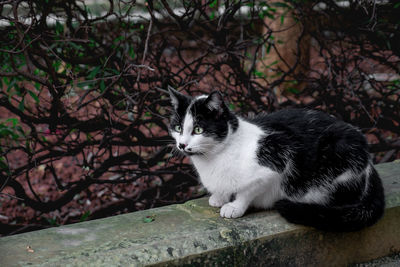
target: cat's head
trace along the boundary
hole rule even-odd
[[[170,87],[168,88],[173,108],[173,112],[170,123],[170,134],[175,139],[178,150],[189,156],[198,155],[204,155],[216,153],[226,139],[237,127],[237,118],[232,113],[226,105],[220,92],[216,91],[209,94],[196,97],[192,97],[182,94]]]

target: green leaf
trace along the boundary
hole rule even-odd
[[[37,91],[41,91],[40,90],[41,85],[39,83],[35,82],[34,86]]]
[[[24,98],[22,98],[18,106],[18,109],[23,112],[25,109]]]
[[[34,99],[37,104],[40,102],[39,98],[36,94],[29,90],[28,91],[29,95]]]
[[[149,223],[155,220],[155,216],[157,215],[148,215],[150,216],[146,216],[143,220],[144,223]]]
[[[78,45],[73,42],[68,42],[68,44],[72,46],[74,49],[79,51],[80,49],[81,51],[82,45]]]
[[[30,152],[32,152],[31,145],[30,147],[30,143],[27,139],[25,142],[25,148]]]
[[[81,215],[80,222],[82,222],[86,221],[89,217],[91,213],[90,211],[86,211],[82,216]]]
[[[274,2],[276,3],[272,3],[270,4],[276,7],[286,8],[290,8],[291,7],[287,4],[283,2]]]
[[[88,79],[92,79],[95,78],[95,77],[99,72],[101,70],[101,66],[97,66],[93,68],[87,77]]]
[[[4,157],[0,157],[0,168],[1,170],[5,170],[8,171],[9,169],[8,163],[7,165],[5,158]]]
[[[125,37],[124,36],[120,36],[116,38],[112,41],[115,43],[118,43],[119,41],[124,40]]]
[[[103,93],[105,91],[106,87],[104,80],[101,80],[100,83],[100,92]]]
[[[400,2],[399,2],[395,4],[394,7],[395,8],[399,8],[400,6]]]
[[[290,88],[287,88],[287,91],[291,93],[298,94],[301,92],[296,88],[292,87],[288,87]]]
[[[120,73],[119,74],[118,70],[110,68],[106,68],[105,71],[115,75],[119,75]]]
[[[209,5],[210,9],[211,8],[217,7],[218,1],[219,0],[213,0]]]
[[[258,77],[260,78],[265,77],[264,73],[257,70],[254,70],[254,74]]]
[[[18,134],[17,136],[13,131],[8,128],[1,128],[0,131],[0,138],[3,137],[12,137],[13,139],[18,138]]]
[[[210,19],[214,19],[215,17],[215,13],[213,10],[210,15]]]
[[[266,68],[270,68],[271,66],[275,65],[280,61],[277,60],[275,61],[270,64],[266,66]]]
[[[23,135],[21,136],[26,136],[26,135],[22,127],[18,125],[14,128],[21,134]]]
[[[92,80],[93,81],[88,80],[90,81],[83,81],[78,83],[77,86],[83,89],[89,89],[87,88],[83,88],[85,87],[89,87],[89,88],[96,82]]]
[[[24,90],[25,89],[21,89],[20,85],[19,87],[18,84],[15,84],[14,86],[17,96],[21,96],[22,98]]]
[[[133,61],[135,59],[136,55],[132,46],[129,48],[129,55]]]
[[[45,218],[48,222],[50,225],[55,226],[59,226],[59,223],[58,225],[56,217],[50,218],[45,217]]]
[[[95,47],[96,46],[96,42],[92,39],[91,39],[88,45],[90,47]]]
[[[12,78],[10,82],[9,81],[8,86],[6,90],[8,94],[11,90],[11,88],[13,88],[16,83],[16,79],[14,78]],[[6,79],[5,81],[7,81]],[[7,82],[6,83],[7,85]]]
[[[10,81],[8,77],[3,77],[3,81],[5,85],[9,85]]]
[[[64,28],[62,24],[58,21],[56,21],[56,33],[59,34],[63,33]]]
[[[269,43],[266,49],[266,53],[269,54],[271,49],[272,44],[270,43]]]
[[[15,127],[18,123],[18,119],[16,118],[10,118],[5,121],[7,122],[11,122],[12,123],[12,127]]]

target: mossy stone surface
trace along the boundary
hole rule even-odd
[[[168,266],[266,266],[282,265],[289,266],[313,266],[324,262],[324,266],[348,264],[367,261],[400,251],[400,162],[377,165],[377,169],[384,181],[387,206],[384,218],[376,225],[355,233],[326,233],[310,228],[289,224],[274,211],[252,212],[239,219],[225,219],[219,217],[218,209],[209,207],[207,198],[193,200],[181,205],[174,205],[54,228],[0,238],[0,266],[141,266],[145,265]],[[28,245],[34,252],[29,253]]]

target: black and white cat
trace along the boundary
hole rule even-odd
[[[365,138],[357,129],[350,125],[318,111],[298,109],[283,110],[270,114],[261,114],[251,119],[244,119],[233,114],[225,104],[221,94],[216,91],[207,96],[189,97],[169,87],[169,91],[174,111],[171,119],[170,134],[176,141],[177,148],[191,159],[199,175],[201,182],[210,193],[209,204],[214,207],[221,207],[220,216],[227,218],[241,217],[250,206],[263,209],[276,208],[280,214],[290,222],[310,226],[329,231],[354,231],[373,224],[381,217],[384,211],[384,195],[381,181],[371,162]]]

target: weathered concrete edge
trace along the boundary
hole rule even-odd
[[[280,233],[268,235],[254,240],[248,240],[243,243],[194,254],[164,262],[155,263],[149,266],[181,266],[188,265],[193,266],[200,265],[225,266],[229,265],[234,266],[314,266],[322,263],[327,266],[349,265],[366,262],[375,259],[395,254],[400,252],[400,193],[399,189],[400,161],[376,165],[384,184],[386,200],[386,208],[384,217],[375,225],[359,232],[347,233],[328,233],[305,227],[299,226],[293,229]],[[397,177],[393,177],[394,173],[387,170],[394,167],[397,171]]]
[[[346,266],[366,262],[393,254],[400,253],[400,233],[399,229],[400,217],[400,207],[394,207],[387,210],[384,217],[379,223],[374,226],[359,232],[342,234],[321,232],[310,228],[301,227],[281,233],[269,235],[252,240],[248,240],[241,243],[190,255],[184,257],[146,265],[147,266],[318,266],[322,264],[325,266]]]
[[[367,261],[400,251],[400,166],[399,162],[376,166],[384,181],[386,191],[387,207],[385,216],[377,225],[356,233],[338,234],[320,232],[313,229],[289,224],[273,211],[253,213],[236,220],[220,219],[216,209],[208,207],[206,199],[193,200],[181,205],[175,205],[71,225],[2,238],[0,238],[0,265],[5,266],[63,266],[67,265],[76,266],[148,265],[165,266],[187,265],[238,266],[249,265],[312,265],[320,262],[326,265],[341,265]],[[143,223],[143,217],[153,214],[157,215],[155,221],[150,223]],[[26,244],[32,245],[36,253],[26,253]]]

